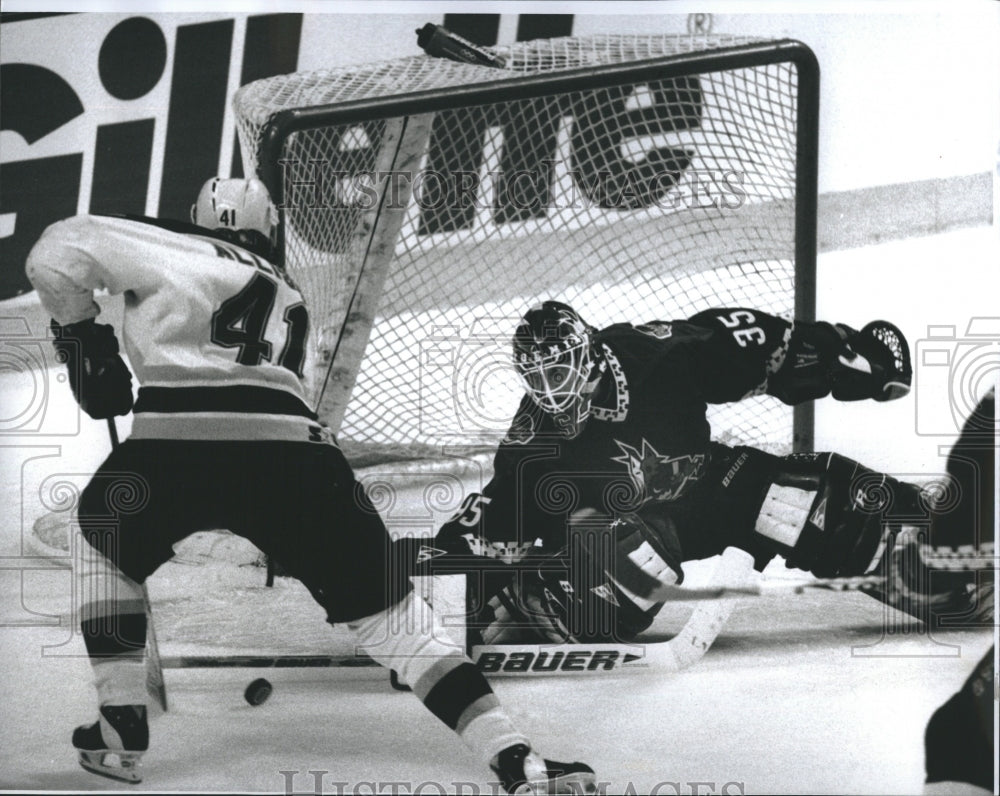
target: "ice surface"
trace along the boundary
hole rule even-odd
[[[494,686],[513,717],[547,756],[587,760],[610,792],[712,793],[918,793],[923,782],[923,731],[932,711],[960,686],[994,639],[990,630],[940,633],[929,639],[915,624],[860,594],[817,594],[744,600],[705,659],[690,670],[673,676],[649,672],[574,679],[497,679]],[[165,673],[173,709],[154,720],[143,782],[128,791],[317,792],[313,772],[320,771],[322,792],[488,792],[489,771],[411,695],[392,691],[382,670],[268,670],[275,692],[267,703],[253,709],[242,700],[243,689],[261,670],[188,670]],[[26,555],[22,542],[36,516],[69,502],[109,449],[104,424],[78,418],[66,385],[55,385],[48,397],[48,411],[62,423],[47,435],[6,436],[0,448],[0,499],[5,507],[0,530],[0,705],[0,788],[23,790],[125,790],[79,769],[68,739],[73,726],[95,718],[96,703],[84,647],[68,616],[75,597],[69,570]],[[926,335],[928,325],[953,325],[957,335],[937,348],[963,346],[969,317],[994,315],[998,284],[996,232],[976,229],[822,256],[818,315],[859,326],[877,316],[897,322],[913,343]],[[261,569],[194,568],[170,563],[149,579],[165,653],[191,650],[190,637],[209,632],[214,650],[340,651],[350,646],[344,631],[329,629],[302,589],[286,582],[264,591]],[[955,439],[946,383],[918,369],[915,395],[886,405],[821,403],[817,410],[817,448],[835,449],[897,474],[935,474],[945,467],[939,449]],[[396,531],[430,530],[438,519],[426,512],[423,487],[399,492],[388,516]],[[35,385],[16,373],[0,373],[5,407],[30,403]],[[684,606],[671,606],[658,620],[649,637],[666,638],[684,622]],[[183,594],[189,588],[203,588],[207,602],[185,620]],[[689,566],[695,583],[705,565]],[[129,421],[118,421],[124,437]]]

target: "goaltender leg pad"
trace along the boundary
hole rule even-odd
[[[756,570],[762,570],[777,552],[774,542],[756,532],[755,526],[768,489],[774,481],[783,464],[781,458],[757,449],[743,446],[730,447],[719,444],[712,444],[712,460],[706,480],[706,488],[692,508],[682,511],[680,506],[669,510],[676,524],[684,561],[706,559],[720,554],[728,547],[735,547],[754,555]]]
[[[683,556],[675,525],[670,517],[663,511],[655,515],[643,516],[629,514],[616,518],[610,527],[614,534],[614,558],[609,574],[613,583],[642,611],[648,611],[656,605],[655,601],[648,599],[648,584],[663,585],[677,585],[683,581],[681,562]]]
[[[890,519],[911,518],[923,511],[919,489],[914,485],[902,483],[888,475],[878,473],[848,458],[831,453],[789,455],[767,489],[754,530],[787,559],[788,566],[807,570],[820,577],[854,576],[869,573],[878,565],[890,534]]]
[[[609,643],[630,641],[649,626],[661,605],[645,597],[654,587],[677,584],[681,578],[680,553],[667,518],[659,518],[657,529],[633,513],[613,519],[592,512],[574,518],[568,546],[555,555],[531,555],[513,574],[512,583],[493,597],[488,605],[492,622],[483,632],[484,643],[520,643],[542,640],[551,643]]]

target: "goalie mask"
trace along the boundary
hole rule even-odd
[[[591,343],[592,328],[568,305],[555,301],[548,301],[527,311],[513,336],[513,358],[515,367],[534,403],[552,417],[570,439],[578,435],[589,414],[592,394],[599,374]]]
[[[225,179],[216,177],[209,180],[203,185],[196,202],[191,208],[191,219],[197,225],[210,229],[256,230],[270,240],[278,221],[278,214],[265,185],[259,179]]]

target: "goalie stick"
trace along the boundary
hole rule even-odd
[[[729,547],[721,556],[708,586],[696,588],[660,585],[654,599],[665,602],[698,602],[688,621],[675,637],[665,642],[497,645],[474,645],[469,653],[478,668],[489,676],[596,675],[626,671],[680,672],[698,662],[716,640],[738,599],[801,594],[816,590],[841,592],[860,591],[885,585],[888,578],[878,575],[826,579],[793,577],[770,579],[754,575],[749,554]],[[161,668],[311,668],[334,669],[380,667],[367,655],[271,655],[237,654],[164,656],[160,662]],[[921,548],[922,562],[930,571],[959,571],[995,569],[997,565],[992,542],[977,547],[935,548],[925,545]]]
[[[711,576],[714,591],[722,593],[715,600],[698,604],[681,630],[670,641],[645,644],[589,644],[474,646],[471,653],[473,661],[481,671],[500,675],[588,673],[612,671],[630,668],[646,668],[659,671],[678,672],[689,667],[700,660],[715,641],[736,605],[736,598],[742,595],[754,577],[753,558],[748,552],[729,546],[721,554]]]
[[[763,578],[756,583],[735,586],[723,585],[696,589],[658,584],[645,596],[657,602],[665,602],[689,600],[713,600],[733,596],[764,596],[772,594],[800,594],[815,590],[840,591],[863,591],[889,586],[893,575],[872,574],[859,576],[832,578]],[[935,547],[925,544],[917,545],[919,559],[917,563],[930,572],[980,571],[999,568],[994,543],[988,542],[975,547],[965,546],[957,548]]]
[[[685,589],[684,592],[711,592],[713,601],[697,606],[679,633],[667,642],[498,645],[474,645],[469,652],[473,662],[485,674],[497,676],[548,675],[596,675],[630,669],[672,673],[686,669],[701,659],[714,642],[735,606],[737,598],[749,593],[748,579],[753,577],[753,558],[737,548],[727,548],[720,557],[712,576],[717,588],[702,590]],[[379,666],[375,661],[365,655],[264,655],[242,654],[226,656],[172,656],[161,659],[163,668],[350,668]]]

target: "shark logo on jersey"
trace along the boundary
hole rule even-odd
[[[612,461],[625,464],[630,476],[642,500],[669,501],[674,500],[681,496],[689,482],[699,479],[703,474],[706,456],[702,454],[693,454],[671,457],[662,455],[643,437],[641,450],[617,440],[614,441],[624,455],[617,457],[612,457]]]

